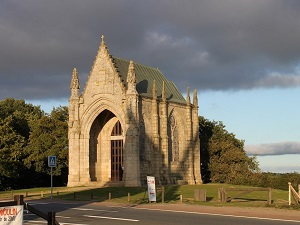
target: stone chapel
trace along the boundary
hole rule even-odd
[[[97,55],[82,93],[80,93],[80,85],[77,71],[74,67],[70,86],[71,94],[69,101],[69,165],[68,186],[90,185],[103,186],[113,185],[124,186],[143,186],[147,184],[146,176],[154,176],[158,185],[169,184],[202,184],[200,168],[200,144],[198,128],[198,103],[196,89],[193,93],[193,101],[190,100],[190,92],[188,88],[186,100],[182,95],[173,82],[169,81],[158,69],[154,68],[110,55],[103,36]]]

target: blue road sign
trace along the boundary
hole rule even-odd
[[[56,167],[56,156],[48,156],[48,166],[51,167]]]

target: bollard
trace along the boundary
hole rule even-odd
[[[162,203],[164,203],[165,199],[165,190],[163,185],[162,187]]]
[[[204,202],[206,202],[206,190],[200,190],[199,197],[199,201]]]
[[[48,223],[46,224],[51,225],[55,225],[55,212],[51,211],[53,212],[48,212]]]
[[[183,197],[184,196],[180,195],[180,200],[181,204],[183,201]]]
[[[128,202],[130,202],[130,193],[128,193]]]
[[[109,200],[111,200],[111,193],[109,193]]]
[[[221,203],[222,202],[226,202],[227,199],[225,189],[223,188],[219,188],[218,191],[218,197]]]
[[[17,202],[17,205],[23,205],[24,203],[24,196],[22,195],[14,195],[14,201]]]
[[[271,205],[272,203],[272,190],[270,187],[268,190],[268,205]]]
[[[44,196],[43,191],[41,191],[41,196],[43,199]]]
[[[200,201],[200,190],[196,189],[198,190],[194,190],[194,201],[198,201],[196,202]]]

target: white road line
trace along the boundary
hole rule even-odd
[[[35,202],[26,202],[27,204],[32,205],[47,205],[52,203],[50,203],[36,202]]]
[[[31,213],[27,213],[23,212],[23,216],[36,216],[36,214]]]
[[[210,213],[192,212],[184,211],[168,210],[158,209],[140,208],[135,208],[133,209],[138,209],[154,211],[158,211],[173,212],[178,213],[195,214],[204,215],[219,216],[226,217],[243,218],[250,219],[267,220],[274,221],[291,222],[300,223],[300,221],[298,220],[294,220],[280,219],[270,218],[256,217],[242,216],[232,215],[220,214]]]
[[[71,217],[62,216],[56,215],[55,217],[66,219],[70,219]]]
[[[45,221],[40,221],[28,220],[24,220],[24,223],[35,224],[39,224],[44,223],[45,224],[49,222]],[[69,223],[59,222],[60,225],[89,225],[87,224],[81,224]]]
[[[115,220],[126,221],[135,222],[139,222],[139,220],[133,219],[119,218],[110,217],[96,216],[88,215],[84,215],[82,216],[93,218],[104,219]]]
[[[46,225],[47,221],[44,220],[42,221],[27,220],[24,220],[24,223],[39,223],[37,224],[45,223]]]
[[[102,210],[98,209],[83,208],[71,208],[69,209],[84,211],[93,211],[104,212],[108,212],[115,213],[119,211]]]
[[[68,223],[63,223],[61,222],[58,224],[63,225],[89,225],[87,224],[82,224]]]

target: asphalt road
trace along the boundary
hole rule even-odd
[[[187,206],[173,207],[161,208],[158,204],[148,207],[148,205],[121,205],[78,202],[65,202],[40,201],[36,202],[29,202],[29,204],[46,213],[50,211],[55,211],[58,222],[62,225],[112,225],[112,224],[116,225],[120,224],[125,225],[141,225],[139,224],[148,225],[158,225],[162,224],[167,225],[197,224],[214,225],[254,225],[285,225],[300,224],[300,220],[293,218],[268,218],[260,216],[242,215],[241,213],[236,215],[231,215],[225,212],[224,213],[204,212],[195,207],[191,208]],[[31,213],[27,213],[25,209],[24,214],[24,225],[28,225],[47,224],[47,222]]]

